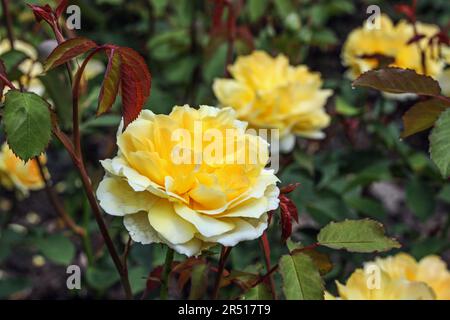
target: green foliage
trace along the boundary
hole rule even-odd
[[[39,96],[33,93],[28,93],[12,90],[6,94],[5,99],[4,113],[3,118],[4,128],[9,146],[18,157],[25,161],[39,155],[44,151],[50,140],[51,134],[51,117],[48,103]]]
[[[51,261],[57,264],[65,265],[69,265],[72,261],[75,255],[76,250],[74,245],[70,239],[60,234],[57,234],[46,237],[37,239],[35,244],[42,254]]]
[[[283,290],[287,300],[323,300],[324,289],[322,280],[316,266],[311,258],[305,254],[301,253],[297,253],[293,255],[285,255],[281,257],[279,264],[280,271],[283,278]]]
[[[432,127],[441,114],[447,107],[443,101],[436,99],[431,99],[429,100],[417,103],[413,106],[405,113],[403,117],[404,129],[402,133],[402,138],[404,138],[414,134]]]
[[[265,283],[262,283],[248,290],[241,298],[241,300],[271,300],[272,296],[268,287]]]
[[[450,145],[449,141],[450,131],[450,110],[445,110],[441,115],[437,121],[433,130],[430,136],[430,151],[431,157],[439,169],[443,177],[446,178],[450,176]]]
[[[395,248],[399,248],[400,244],[396,241],[385,236],[383,226],[378,222],[367,219],[362,220],[347,220],[343,222],[333,222],[324,227],[320,232],[317,238],[319,244],[335,249],[344,249],[351,252],[377,252],[386,251]]]

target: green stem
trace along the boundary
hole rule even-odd
[[[167,249],[165,261],[161,278],[161,282],[160,299],[163,300],[167,300],[168,298],[169,277],[174,256],[174,250],[168,247]]]

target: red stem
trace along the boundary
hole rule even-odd
[[[212,294],[212,300],[217,300],[219,294],[220,286],[221,281],[227,259],[230,253],[232,248],[228,247],[222,246],[221,254],[220,255],[218,268],[216,280],[214,288]]]
[[[271,264],[270,255],[271,249],[270,251],[270,246],[266,232],[264,232],[261,238],[260,242],[264,255],[265,262],[267,271],[268,273],[271,269]],[[272,296],[274,300],[277,300],[276,290],[274,280],[272,276],[273,275],[269,275],[267,280],[268,280],[270,287]]]

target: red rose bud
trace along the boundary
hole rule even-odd
[[[279,197],[280,201],[281,227],[282,225],[282,241],[284,242],[291,236],[292,232],[292,219],[298,223],[298,211],[293,201],[282,194]]]
[[[300,184],[301,183],[296,183],[294,184],[290,184],[280,189],[281,194],[286,194],[290,193],[296,189]]]
[[[34,14],[37,21],[38,22],[44,20],[51,25],[55,23],[56,19],[56,16],[52,8],[47,4],[45,6],[41,6],[32,4],[28,4],[28,6],[32,9]]]

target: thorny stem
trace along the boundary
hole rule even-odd
[[[44,182],[45,190],[49,199],[55,210],[67,227],[69,227],[73,232],[81,237],[85,237],[85,231],[82,227],[78,226],[68,214],[65,210],[64,207],[52,186],[52,184],[45,172],[44,166],[38,156],[34,158],[38,166],[41,177]]]
[[[220,255],[218,268],[216,280],[213,291],[211,296],[212,300],[216,300],[218,297],[221,282],[226,262],[227,259],[230,253],[232,248],[230,247],[222,246],[221,254]]]
[[[264,254],[264,258],[266,266],[267,271],[268,273],[271,269],[270,252],[270,246],[266,232],[264,232],[260,240],[261,247]],[[277,300],[277,298],[274,280],[272,276],[273,275],[269,275],[268,280],[270,287],[272,296],[274,300]]]
[[[10,44],[11,49],[14,50],[15,46],[14,45],[14,37],[12,25],[12,19],[10,14],[9,5],[9,0],[2,0],[2,5],[4,18],[4,22],[6,26],[7,29],[7,33]]]
[[[91,208],[94,214],[96,221],[101,233],[110,255],[120,276],[121,280],[127,299],[132,299],[132,293],[127,270],[123,265],[110,236],[105,222],[102,217],[101,210],[96,199],[89,176],[86,170],[82,157],[81,152],[77,152],[74,146],[70,140],[58,127],[54,127],[53,130],[54,135],[58,138],[68,152],[71,157],[73,162],[79,173]],[[78,134],[76,144],[80,146],[79,136]],[[73,119],[75,125],[79,122]]]
[[[161,277],[161,281],[160,298],[162,300],[168,300],[169,277],[173,260],[174,256],[174,250],[169,247],[167,247],[167,249],[165,261]]]

